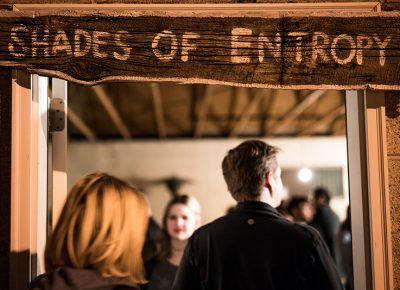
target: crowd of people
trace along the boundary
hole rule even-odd
[[[292,196],[286,203],[282,203],[277,209],[283,216],[289,220],[297,223],[310,225],[317,230],[323,239],[327,246],[331,255],[339,269],[346,290],[353,290],[352,252],[350,218],[350,208],[348,208],[346,220],[341,224],[338,216],[329,205],[330,199],[330,195],[327,189],[323,187],[318,187],[314,189],[311,201],[308,197],[302,196]]]
[[[59,219],[46,245],[45,255],[46,273],[33,280],[27,288],[34,290],[113,290],[143,289],[148,290],[198,290],[202,289],[225,290],[293,289],[306,290],[343,290],[342,280],[334,260],[338,260],[340,250],[348,250],[348,243],[336,248],[336,239],[351,241],[349,218],[340,228],[339,220],[329,206],[329,194],[324,188],[317,188],[314,193],[315,209],[306,198],[294,197],[285,208],[280,207],[283,195],[283,187],[280,167],[277,160],[278,148],[257,140],[250,140],[242,143],[228,152],[222,162],[222,172],[229,191],[237,203],[227,214],[201,227],[201,209],[197,200],[192,196],[184,194],[175,195],[166,206],[160,227],[152,217],[148,200],[140,190],[115,177],[101,173],[90,174],[77,182],[69,193]],[[351,290],[352,278],[347,277],[347,288]]]

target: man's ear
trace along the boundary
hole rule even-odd
[[[265,176],[264,186],[269,189],[268,190],[272,196],[272,185],[274,181],[274,177],[272,172],[268,172],[270,173],[266,173]]]

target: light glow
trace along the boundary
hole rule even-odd
[[[301,182],[306,183],[312,180],[313,175],[312,171],[308,168],[301,168],[298,173],[298,177]]]

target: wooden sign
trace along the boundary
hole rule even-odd
[[[59,77],[82,84],[94,84],[108,80],[173,81],[187,83],[214,83],[273,88],[310,88],[360,89],[364,88],[387,89],[400,89],[400,13],[363,13],[304,15],[296,14],[277,14],[265,17],[227,17],[203,16],[199,17],[156,15],[145,15],[137,13],[118,13],[85,11],[85,13],[71,12],[36,15],[14,12],[0,12],[0,66],[4,66],[25,69],[32,73]]]

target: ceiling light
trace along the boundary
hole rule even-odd
[[[305,183],[309,182],[312,178],[313,174],[311,170],[308,168],[301,168],[298,173],[298,177],[301,182]]]

